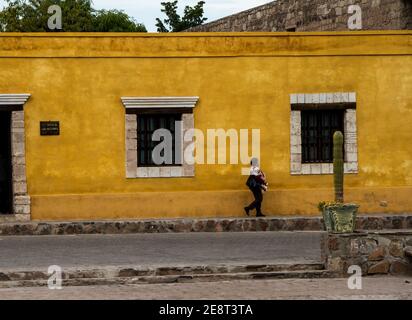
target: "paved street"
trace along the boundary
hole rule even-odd
[[[111,235],[50,236],[8,237],[0,237],[0,270],[23,270],[46,269],[51,265],[58,265],[62,267],[75,267],[83,268],[121,266],[169,266],[211,264],[235,264],[250,263],[254,264],[277,263],[296,263],[312,261],[320,262],[320,232],[259,232],[257,233],[206,233]]]
[[[348,290],[346,279],[294,279],[220,282],[206,283],[160,284],[120,286],[65,287],[61,290],[50,290],[46,288],[24,288],[0,289],[0,299],[37,299],[41,300],[54,299],[120,299],[124,300],[139,299],[162,299],[169,300],[192,299],[196,300],[207,299],[213,300],[228,299],[242,300],[255,299],[265,299],[269,300],[284,299],[395,299],[405,299],[412,300],[412,278],[392,277],[382,277],[363,278],[363,290]]]
[[[0,237],[0,271],[9,270],[46,270],[49,265],[57,264],[65,268],[83,268],[133,266],[177,266],[181,265],[299,263],[320,261],[320,232],[260,232],[258,233],[207,233],[169,234],[103,235],[7,237]],[[363,278],[363,290],[348,290],[346,279],[296,279],[274,280],[242,280],[196,283],[122,285],[75,287],[65,287],[61,290],[50,290],[44,287],[0,289],[0,299],[229,299],[412,299],[412,278],[388,277]]]

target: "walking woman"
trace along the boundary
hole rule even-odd
[[[248,206],[244,208],[247,216],[250,216],[250,211],[256,209],[256,217],[265,217],[261,210],[261,207],[263,199],[263,192],[267,191],[268,186],[265,175],[259,168],[259,162],[257,158],[253,158],[251,162],[250,176],[249,177],[246,184],[252,192],[255,200]]]

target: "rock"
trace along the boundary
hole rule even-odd
[[[220,223],[222,230],[222,232],[227,232],[231,230],[229,230],[230,220],[224,220]]]
[[[174,227],[174,232],[181,233],[185,232],[187,229],[187,225],[182,221],[183,222],[178,222]],[[191,226],[190,224],[190,228],[191,230]]]
[[[367,238],[361,238],[357,239],[352,239],[350,243],[350,252],[351,256],[356,256],[360,254],[364,255],[362,254],[368,255],[372,252],[377,248],[377,241],[373,239]]]
[[[390,255],[394,256],[395,257],[404,257],[403,244],[401,241],[397,240],[393,240],[390,245],[389,247],[389,251]]]
[[[243,231],[252,232],[256,232],[257,230],[257,220],[253,219],[251,220],[249,220],[248,223],[249,224],[245,224],[244,223],[243,230]],[[246,230],[246,226],[247,225],[248,230],[247,228]]]
[[[412,229],[412,216],[408,216],[406,220],[406,226],[408,229]]]
[[[125,268],[127,269],[121,269],[118,273],[118,277],[135,277],[139,276],[148,275],[149,272],[146,270],[147,271],[142,271],[135,269],[129,268]]]
[[[0,272],[0,281],[9,281],[11,280],[9,276],[7,274]]]
[[[138,233],[139,229],[139,227],[138,223],[130,222],[132,223],[127,223],[126,227],[124,229],[123,233],[129,234],[130,233]],[[89,227],[87,230],[92,230],[94,229],[90,228],[91,226],[85,226],[84,229],[85,233],[89,233],[91,232],[86,232],[86,228],[87,227]]]
[[[379,261],[384,259],[386,254],[386,252],[385,247],[381,246],[379,246],[368,256],[368,260],[371,261]]]
[[[381,230],[383,227],[383,221],[381,218],[377,217],[367,217],[363,223],[362,228],[364,230]]]
[[[344,263],[342,259],[339,257],[334,257],[336,258],[332,258],[328,259],[327,264],[327,269],[331,271],[339,272],[343,272],[344,267]]]
[[[267,231],[268,229],[268,221],[263,219],[260,219],[257,223],[257,227],[256,225],[257,231]]]
[[[359,256],[354,258],[345,259],[343,272],[348,273],[350,267],[353,266],[358,266],[360,267],[362,271],[362,275],[367,275],[368,269],[368,262],[367,257],[363,256]]]
[[[412,265],[402,261],[393,261],[390,268],[390,273],[393,274],[397,275],[400,274],[408,274],[412,272]]]
[[[299,218],[294,221],[295,226],[295,230],[304,231],[302,230],[307,230],[308,220],[308,219],[303,218]]]
[[[308,222],[307,230],[310,231],[316,231],[323,230],[323,226],[320,218],[318,219],[310,219]]]
[[[387,238],[380,236],[374,238],[376,239],[376,240],[380,246],[389,246],[391,242],[391,240]]]
[[[404,220],[406,225],[406,221],[405,217],[395,217],[392,221],[393,229],[403,229],[403,221],[404,223]]]
[[[35,234],[38,235],[50,235],[51,233],[51,229],[52,229],[50,224],[42,223],[38,225],[37,229]]]
[[[370,266],[368,270],[368,274],[387,274],[389,271],[390,265],[389,261],[385,260],[374,264]]]
[[[330,251],[335,251],[339,250],[339,245],[338,238],[336,237],[329,237],[328,242],[328,247]]]
[[[216,232],[220,233],[224,231],[224,226],[223,222],[219,222],[216,224],[215,231]]]
[[[197,221],[193,224],[192,229],[195,232],[200,232],[204,230],[204,224],[202,220],[198,220],[200,221]]]
[[[215,232],[216,228],[216,224],[217,224],[215,220],[208,220],[205,227],[205,232]]]
[[[285,220],[283,219],[274,219],[269,222],[269,227],[270,231],[278,231],[283,230],[283,228],[285,224]]]

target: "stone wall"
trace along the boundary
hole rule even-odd
[[[322,245],[324,250],[324,258],[326,262],[326,266],[329,271],[337,272],[343,275],[347,274],[349,267],[353,265],[359,266],[362,270],[362,275],[391,274],[398,275],[396,274],[412,275],[412,230],[388,230],[384,231],[376,231],[348,234],[332,234],[326,235]]]
[[[324,0],[277,0],[261,6],[190,29],[187,31],[202,32],[231,32],[254,31],[341,31],[348,30],[348,19],[352,14],[347,13],[350,5],[355,4],[359,5],[362,10],[362,30],[383,30],[412,29],[412,2],[409,0],[332,0],[328,1]]]

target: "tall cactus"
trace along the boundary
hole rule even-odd
[[[344,170],[343,147],[343,136],[342,132],[338,131],[334,133],[333,140],[333,157],[334,179],[335,201],[339,203],[344,203],[344,193],[343,189],[344,181]]]

